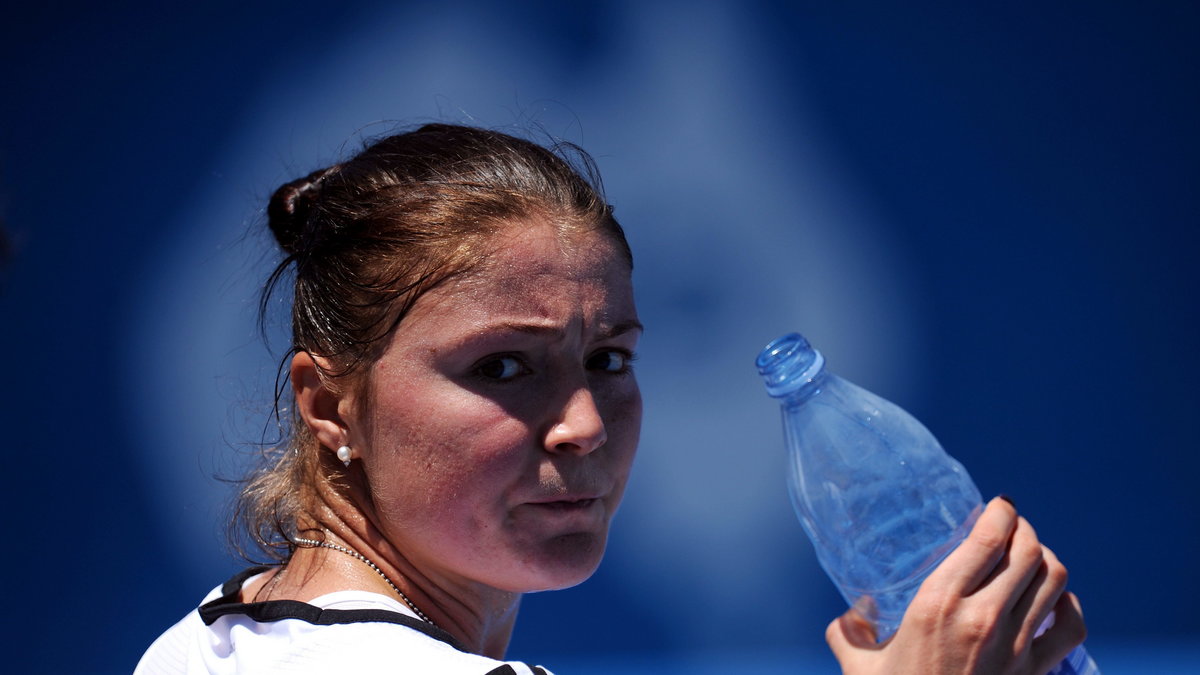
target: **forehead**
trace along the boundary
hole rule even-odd
[[[473,316],[482,319],[500,313],[533,313],[547,318],[570,311],[593,313],[595,320],[625,321],[634,319],[630,266],[620,248],[604,233],[597,230],[565,231],[544,221],[534,220],[505,226],[487,240],[487,254],[478,265],[428,292],[417,301],[404,323],[417,322],[432,315],[456,314],[461,317]]]
[[[565,231],[544,222],[535,220],[529,223],[515,224],[503,228],[490,239],[488,254],[481,264],[463,278],[465,285],[518,285],[535,284],[547,277],[556,277],[579,282],[622,278],[629,275],[629,267],[610,238],[599,230]]]

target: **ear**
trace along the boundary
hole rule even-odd
[[[339,412],[339,404],[342,396],[326,386],[314,357],[305,351],[300,351],[293,357],[290,374],[297,409],[301,418],[321,445],[327,448],[337,448],[348,443],[347,425]]]

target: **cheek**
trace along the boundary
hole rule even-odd
[[[639,441],[642,417],[642,401],[638,387],[634,382],[631,386],[611,393],[603,401],[603,414],[610,445],[618,461],[623,463],[626,473],[636,452]]]
[[[372,441],[372,459],[368,468],[374,500],[381,510],[402,522],[435,521],[452,515],[458,508],[477,503],[498,500],[504,490],[521,471],[529,435],[525,426],[494,403],[462,393],[456,395],[436,397],[432,405],[393,407],[381,411]]]
[[[604,420],[611,436],[615,428],[623,435],[631,435],[635,440],[640,432],[643,404],[640,390],[635,379],[630,374],[627,380],[610,384],[606,387],[594,389],[597,402],[601,409]]]

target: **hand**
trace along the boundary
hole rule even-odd
[[[1077,597],[1066,591],[1067,571],[1050,550],[1039,543],[1032,527],[1006,500],[998,498],[991,501],[968,536],[923,582],[892,639],[876,645],[874,627],[854,608],[830,623],[825,636],[845,674],[951,673],[1044,675],[1085,639],[1086,629]],[[1038,637],[1038,630],[1053,611],[1054,624]]]

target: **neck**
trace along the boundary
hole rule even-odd
[[[474,582],[452,579],[430,567],[418,564],[392,545],[368,515],[351,499],[325,485],[320,489],[321,507],[302,527],[299,536],[347,548],[371,561],[397,588],[405,599],[433,624],[451,634],[469,650],[494,658],[502,658],[508,646],[520,602],[520,594],[497,589]],[[304,600],[335,590],[362,589],[393,596],[397,595],[380,574],[360,560],[331,548],[296,548],[287,565],[287,584],[271,595]]]

